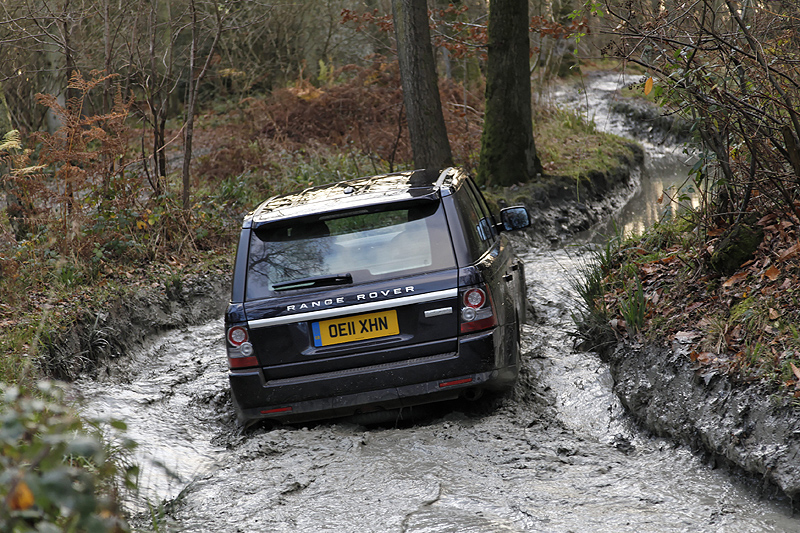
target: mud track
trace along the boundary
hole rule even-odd
[[[74,388],[87,416],[122,418],[129,424],[129,435],[141,443],[137,458],[142,465],[141,490],[126,502],[137,526],[149,527],[155,517],[174,530],[221,532],[258,531],[606,531],[610,532],[717,531],[788,531],[800,529],[787,501],[762,499],[750,480],[687,448],[640,431],[615,393],[611,369],[634,375],[633,370],[616,362],[610,367],[593,353],[574,349],[571,335],[575,298],[569,281],[585,258],[579,250],[552,249],[538,237],[517,245],[524,251],[530,300],[535,316],[524,328],[521,379],[511,395],[472,403],[454,402],[431,409],[412,425],[370,428],[342,421],[295,427],[257,428],[244,433],[236,426],[227,386],[225,349],[218,309],[224,305],[227,280],[210,278],[199,284],[140,298],[109,314],[100,324],[119,339],[115,349],[99,359],[96,371],[79,379]],[[147,323],[163,333],[147,336]],[[134,329],[126,333],[126,314]]]

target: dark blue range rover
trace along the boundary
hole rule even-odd
[[[231,300],[225,316],[229,375],[233,401],[240,422],[269,419],[293,422],[407,408],[416,405],[478,394],[485,389],[500,391],[511,389],[516,381],[520,344],[519,326],[525,318],[526,292],[523,268],[504,232],[529,226],[529,214],[523,206],[503,209],[496,218],[470,177],[460,169],[450,168],[443,171],[416,171],[374,176],[313,188],[267,200],[244,218],[236,259]]]

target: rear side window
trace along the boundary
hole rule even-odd
[[[494,239],[494,230],[492,226],[492,221],[488,214],[482,209],[478,199],[474,195],[466,183],[456,191],[455,197],[458,207],[461,225],[465,234],[472,259],[477,260],[488,250]]]
[[[497,237],[497,231],[494,225],[494,219],[486,201],[475,184],[472,180],[467,180],[465,183],[465,188],[468,188],[473,202],[476,206],[477,209],[481,214],[482,223],[484,228],[488,229],[492,237],[492,238]]]
[[[302,280],[308,280],[307,287],[331,285],[345,282],[341,276],[347,276],[354,284],[409,275],[455,267],[455,260],[443,208],[440,203],[431,201],[412,205],[401,205],[375,212],[359,211],[352,213],[323,215],[315,218],[298,219],[288,224],[265,226],[252,232],[249,251],[246,299],[251,300],[279,294],[282,290],[303,288]],[[298,280],[298,285],[286,284]]]

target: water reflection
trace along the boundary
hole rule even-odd
[[[638,187],[625,205],[608,220],[591,228],[577,237],[580,241],[601,242],[619,233],[626,237],[641,234],[649,227],[658,222],[677,218],[684,210],[699,208],[702,198],[687,175],[695,157],[682,153],[681,149],[676,149],[676,153],[664,154],[659,158],[647,157],[645,167]]]
[[[590,76],[584,80],[585,90],[576,91],[570,87],[558,87],[550,96],[552,102],[561,107],[580,114],[595,123],[597,130],[635,140],[643,145],[646,153],[645,164],[637,190],[625,205],[606,222],[598,225],[578,236],[578,241],[601,242],[618,233],[628,236],[642,233],[656,222],[677,217],[683,208],[699,208],[701,197],[689,178],[689,171],[697,159],[683,146],[654,143],[653,127],[645,122],[632,122],[622,115],[612,112],[610,104],[620,98],[618,91],[627,85],[639,81],[640,77],[611,72],[606,74]]]

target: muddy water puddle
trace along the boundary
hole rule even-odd
[[[136,458],[142,467],[139,492],[126,503],[142,530],[150,529],[155,507],[167,511],[159,530],[226,532],[277,531],[483,532],[524,531],[663,532],[668,531],[739,532],[800,530],[800,521],[785,503],[760,499],[755,490],[726,471],[713,469],[685,448],[640,433],[632,425],[612,391],[613,382],[606,367],[594,353],[573,350],[571,314],[576,311],[570,282],[586,257],[579,247],[552,251],[532,249],[524,253],[530,300],[538,318],[524,327],[522,374],[513,394],[496,403],[449,404],[410,426],[369,429],[348,423],[328,423],[304,427],[257,428],[244,434],[236,428],[228,390],[221,320],[165,334],[139,352],[113,361],[100,380],[84,380],[76,385],[87,416],[125,419],[131,437],[141,443]],[[687,157],[679,149],[650,146],[638,198],[615,217],[617,226],[633,232],[663,216],[663,206],[654,200],[668,188],[681,186]],[[613,91],[620,81],[601,79],[597,91]],[[587,241],[614,230],[610,225],[582,237]],[[621,122],[607,113],[609,128],[617,128]]]
[[[701,201],[701,192],[688,176],[688,171],[697,160],[696,151],[682,144],[674,144],[669,136],[654,129],[653,125],[646,122],[634,123],[621,114],[612,111],[612,104],[621,97],[618,91],[627,85],[641,81],[643,77],[618,73],[594,73],[585,78],[582,83],[557,85],[543,98],[546,102],[576,113],[589,123],[594,124],[597,130],[636,140],[645,150],[645,163],[640,182],[625,204],[608,220],[595,226],[579,237],[581,241],[602,242],[607,236],[640,234],[648,227],[665,218],[676,218],[684,207],[698,208]]]
[[[369,429],[344,422],[303,427],[259,428],[244,434],[236,429],[228,396],[221,320],[164,335],[101,380],[79,383],[88,415],[122,418],[128,422],[130,436],[140,442],[141,493],[128,504],[144,525],[151,519],[146,501],[155,506],[168,501],[168,522],[173,530],[226,532],[251,531],[412,531],[416,532],[575,531],[741,531],[787,531],[800,529],[800,523],[782,503],[763,500],[729,473],[711,469],[687,450],[641,434],[633,428],[611,390],[611,379],[603,363],[593,354],[573,350],[569,334],[573,306],[569,278],[584,258],[579,251],[530,251],[526,257],[529,294],[539,320],[524,327],[524,368],[514,393],[497,404],[453,404],[410,427]]]

